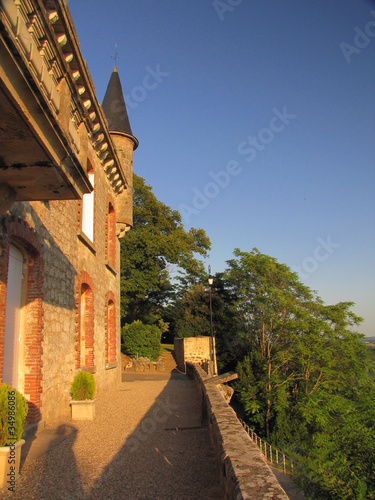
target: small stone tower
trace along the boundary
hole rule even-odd
[[[133,134],[130,125],[123,93],[121,83],[116,65],[115,65],[103,100],[102,107],[106,118],[108,122],[109,130],[113,140],[117,154],[123,167],[126,178],[128,184],[128,188],[118,195],[116,203],[116,217],[117,235],[120,239],[132,227],[133,223],[132,201],[133,197],[132,193],[133,189],[132,175],[133,171],[132,167],[133,163],[133,152],[138,146],[138,141]]]

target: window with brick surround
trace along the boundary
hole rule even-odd
[[[106,231],[106,258],[107,262],[111,267],[115,268],[116,262],[116,218],[114,206],[111,200],[108,204],[107,224]]]
[[[94,189],[91,193],[83,195],[82,206],[82,231],[93,243],[94,239]],[[93,187],[94,187],[95,178],[93,169],[89,166],[90,169],[88,173],[89,180]]]
[[[107,295],[109,297],[106,303],[106,314],[105,337],[105,361],[106,365],[116,363],[116,317],[115,304],[113,298],[112,300],[113,294],[111,293]]]
[[[94,365],[94,318],[93,295],[91,287],[86,283],[82,283],[80,292],[79,313],[79,342],[77,343],[78,355],[76,361],[76,368],[93,367]]]

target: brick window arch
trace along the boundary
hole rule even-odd
[[[26,222],[16,217],[9,217],[2,220],[4,235],[0,237],[0,383],[3,379],[4,363],[4,354],[9,355],[9,347],[13,343],[4,337],[10,333],[5,330],[6,324],[7,296],[8,286],[12,285],[9,281],[12,277],[8,276],[10,261],[11,247],[15,248],[21,256],[22,266],[22,274],[21,295],[19,305],[21,309],[18,324],[16,325],[17,331],[12,333],[19,344],[16,351],[13,351],[14,358],[13,386],[26,396],[29,408],[27,422],[39,421],[41,417],[42,372],[43,312],[43,297],[42,293],[43,279],[43,259],[40,252],[40,243],[34,230],[30,228]],[[7,353],[3,352],[7,341]],[[9,376],[9,372],[4,376]]]
[[[107,262],[111,267],[115,268],[116,264],[116,216],[115,211],[114,204],[111,199],[108,203],[108,208],[106,228],[106,258]]]
[[[115,301],[113,292],[108,292],[106,298],[105,325],[105,363],[108,368],[109,363],[110,364],[116,363],[116,314]]]
[[[94,301],[91,278],[86,272],[82,272],[81,279],[78,285],[77,295],[76,300],[77,320],[76,351],[76,369],[89,368],[94,369]]]

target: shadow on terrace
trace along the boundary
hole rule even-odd
[[[110,392],[98,395],[95,420],[87,422],[70,422],[58,425],[52,431],[60,433],[60,443],[52,436],[47,452],[33,459],[31,449],[17,482],[15,498],[131,498],[191,499],[195,498],[216,499],[223,498],[207,428],[202,423],[200,396],[194,382],[174,369],[171,373],[141,374],[124,375],[125,381]],[[35,450],[39,439],[48,429],[39,434],[33,445]]]

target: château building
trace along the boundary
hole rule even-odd
[[[0,382],[6,382],[24,394],[29,404],[29,422],[54,420],[69,409],[70,388],[74,375],[82,369],[94,373],[98,395],[121,379],[120,346],[120,240],[132,226],[132,158],[138,142],[131,131],[118,73],[115,66],[102,107],[98,101],[87,65],[80,51],[78,39],[66,0],[0,0]]]

